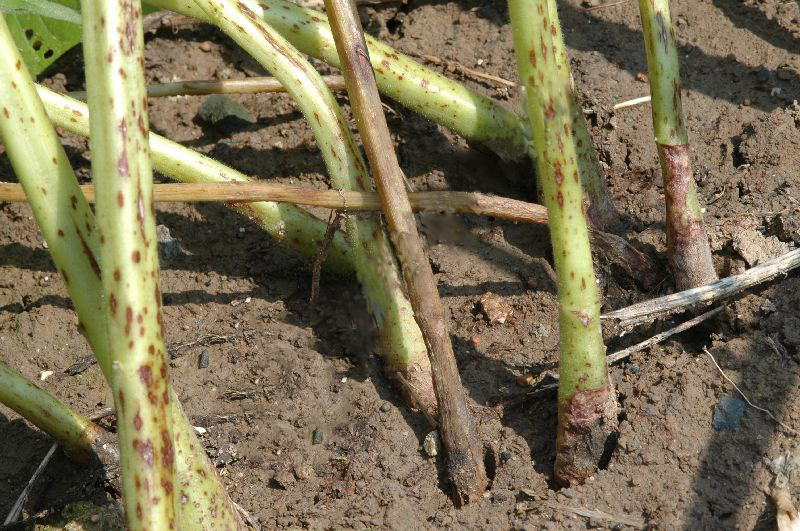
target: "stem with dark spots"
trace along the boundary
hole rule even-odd
[[[306,256],[315,256],[326,231],[326,223],[306,211],[293,205],[268,201],[261,201],[253,203],[227,203],[230,207],[247,216],[278,242]],[[152,161],[156,170],[173,179],[188,183],[243,183],[252,182],[251,178],[213,159],[151,132],[149,138]],[[81,136],[89,137],[89,111],[84,103],[37,85],[38,92],[53,123]],[[331,270],[340,274],[350,274],[354,273],[353,252],[341,233],[337,232],[332,243],[325,265]]]
[[[496,102],[422,65],[408,56],[367,35],[366,41],[380,91],[410,109],[452,130],[470,140],[486,145],[505,160],[518,161],[531,153],[530,134],[525,121]],[[259,17],[300,51],[336,67],[340,64],[327,15],[318,11],[303,7],[286,0],[262,0],[258,4],[252,3],[251,8]],[[157,0],[160,7],[208,21],[208,16],[190,0]]]
[[[111,386],[115,402],[122,473],[122,488],[127,525],[133,529],[170,529],[176,526],[174,441],[169,388],[168,363],[163,338],[154,211],[152,207],[152,172],[149,154],[147,105],[144,84],[141,6],[135,0],[105,1],[99,2],[88,0],[81,4],[84,33],[83,43],[90,114],[92,173],[96,194],[96,224],[101,235],[99,259],[103,292],[109,303],[102,317],[106,325],[106,337],[111,353]]]
[[[24,189],[36,220],[78,315],[79,327],[92,349],[107,381],[111,383],[114,377],[112,353],[112,345],[108,340],[105,319],[101,318],[108,310],[100,279],[95,267],[99,266],[100,242],[106,239],[95,230],[95,216],[81,191],[68,159],[37,95],[33,80],[24,66],[4,20],[0,17],[0,98],[3,111],[0,118],[0,136],[15,172]],[[241,524],[224,488],[217,477],[183,412],[174,392],[170,391],[169,409],[175,428],[177,456],[181,451],[180,445],[189,445],[193,452],[185,462],[176,462],[179,485],[184,485],[182,477],[201,476],[205,481],[193,481],[182,490],[178,506],[178,521],[196,520],[195,512],[202,512],[207,526],[199,529],[238,529]],[[67,112],[77,123],[79,116],[88,125],[88,113],[84,105],[83,116],[76,115],[74,109]],[[97,452],[100,461],[106,463],[103,452]],[[68,116],[66,122],[73,123]]]
[[[373,186],[364,161],[343,114],[335,98],[318,73],[301,53],[263,21],[262,6],[250,0],[195,0],[195,9],[186,14],[195,14],[198,6],[209,20],[216,24],[284,85],[295,101],[311,127],[334,186],[338,189],[368,191]],[[377,216],[353,215],[346,219],[347,233],[350,239],[355,269],[371,314],[376,322],[382,347],[380,351],[391,376],[406,373],[419,374],[418,385],[403,389],[412,407],[419,408],[430,419],[436,418],[436,403],[430,366],[421,332],[414,320],[412,308],[402,289],[402,280],[388,240]],[[172,1],[156,0],[155,5],[170,8]],[[398,378],[402,386],[406,380]]]
[[[439,431],[447,453],[449,477],[453,487],[456,500],[460,505],[472,502],[480,498],[487,484],[480,446],[467,405],[465,392],[460,379],[446,323],[444,310],[437,289],[435,280],[419,234],[383,111],[361,26],[353,4],[346,0],[325,0],[326,9],[330,15],[334,36],[352,107],[373,174],[391,236],[399,258],[416,320],[424,337],[433,373],[434,387],[439,408]]]
[[[680,89],[679,63],[674,31],[670,16],[668,0],[640,0],[639,4],[646,50],[651,93],[651,104],[653,124],[665,190],[668,260],[674,276],[677,289],[684,290],[712,282],[718,279],[715,269],[703,219],[703,210],[699,203],[689,155],[688,138],[683,116]]]
[[[526,83],[529,114],[532,125],[537,166],[548,214],[558,287],[560,334],[560,371],[555,472],[556,481],[567,486],[582,482],[594,472],[615,426],[616,400],[609,380],[600,325],[600,295],[594,275],[587,222],[583,207],[582,172],[587,171],[587,165],[579,163],[580,137],[574,126],[574,117],[580,114],[571,86],[571,78],[562,38],[555,0],[512,0],[509,6],[520,78]]]

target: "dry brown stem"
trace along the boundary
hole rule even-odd
[[[326,0],[326,5],[350,98],[390,231],[401,265],[416,320],[424,337],[431,363],[440,421],[439,429],[448,459],[448,473],[457,503],[465,504],[479,499],[486,488],[487,480],[479,444],[457,368],[441,302],[431,268],[421,241],[383,112],[362,29],[353,5],[347,0]]]

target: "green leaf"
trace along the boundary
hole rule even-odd
[[[81,13],[65,5],[47,0],[0,0],[0,12],[8,14],[33,14],[75,24],[81,24]]]
[[[0,0],[0,11],[6,12],[5,18],[22,57],[32,75],[37,75],[70,49],[81,41],[81,32],[79,6],[77,0],[58,0],[54,2],[49,0]],[[75,20],[76,15],[78,24],[64,19]]]

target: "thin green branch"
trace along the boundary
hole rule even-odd
[[[379,90],[410,109],[453,130],[470,140],[484,144],[506,160],[520,160],[531,152],[530,136],[526,122],[496,102],[432,70],[374,38],[367,36],[367,43]],[[248,4],[248,8],[300,51],[336,67],[340,64],[327,16],[316,10],[305,8],[287,0],[265,0],[257,4]],[[208,21],[208,16],[188,0],[158,0],[157,6]]]
[[[566,485],[582,482],[593,472],[603,451],[608,428],[602,424],[609,419],[609,403],[615,405],[609,381],[600,324],[600,296],[594,274],[587,222],[583,209],[582,172],[587,169],[577,161],[581,138],[573,127],[574,117],[579,114],[572,86],[555,0],[512,0],[509,5],[520,78],[526,82],[529,114],[532,126],[538,173],[542,183],[545,205],[547,209],[558,283],[560,342],[559,421],[557,440],[555,473],[557,481]]]
[[[250,218],[277,241],[307,256],[314,256],[325,234],[326,224],[306,211],[295,206],[282,203],[262,201],[255,203],[227,203],[233,208]],[[154,133],[150,131],[149,138],[153,166],[159,172],[181,182],[193,183],[251,182],[251,178],[217,161]],[[50,118],[56,125],[81,136],[89,137],[89,112],[85,104],[74,99],[61,95],[41,86],[36,86]],[[341,234],[337,234],[332,244],[326,263],[329,268],[341,274],[353,273],[353,259],[352,250]]]
[[[262,6],[254,2],[223,0],[194,0],[208,18],[248,52],[286,87],[311,126],[335,189],[369,191],[372,185],[366,166],[350,131],[349,126],[334,97],[317,72],[297,50],[262,20]],[[436,406],[429,363],[421,333],[413,318],[411,306],[405,295],[391,248],[377,217],[348,216],[346,223],[348,236],[351,241],[356,274],[363,288],[370,312],[377,323],[382,345],[381,353],[389,368],[390,374],[399,380],[412,406],[420,408],[432,422],[436,417]],[[160,0],[155,4],[169,9],[172,2]]]
[[[78,462],[87,463],[92,455],[102,450],[102,445],[110,440],[100,427],[73,411],[49,393],[40,388],[4,364],[0,362],[0,402],[15,411],[57,441],[71,458]]]

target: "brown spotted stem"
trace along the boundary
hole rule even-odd
[[[368,157],[391,237],[398,255],[416,320],[424,337],[433,373],[434,387],[439,408],[439,430],[447,455],[449,476],[457,503],[464,504],[478,500],[486,488],[487,480],[473,420],[467,406],[466,395],[460,379],[446,323],[444,310],[437,290],[436,283],[419,234],[383,111],[361,26],[353,4],[346,0],[325,0],[326,10],[330,14],[333,33],[353,110],[364,147]]]
[[[518,161],[531,153],[530,135],[526,121],[496,102],[424,66],[410,57],[369,36],[366,40],[380,91],[410,109],[460,134],[469,140],[486,145],[505,160]],[[262,20],[300,51],[336,67],[340,64],[327,15],[286,0],[262,0],[249,6]],[[208,14],[190,0],[157,0],[157,6],[200,19],[209,20]]]
[[[208,19],[217,25],[284,85],[305,116],[312,129],[335,189],[369,191],[372,185],[365,163],[336,99],[308,60],[284,38],[263,21],[263,5],[252,0],[195,0],[195,6],[199,7]],[[414,320],[412,308],[402,289],[402,281],[388,240],[377,216],[348,216],[346,220],[347,234],[350,239],[355,270],[370,311],[376,323],[381,341],[380,352],[391,376],[399,381],[412,407],[418,408],[431,420],[436,418],[436,403],[429,363],[421,333]],[[157,0],[154,4],[169,8],[170,1]]]
[[[648,64],[653,125],[665,190],[668,260],[674,276],[677,289],[684,290],[710,283],[718,279],[713,263],[711,251],[703,219],[703,210],[699,203],[689,155],[688,137],[683,116],[680,89],[679,62],[673,26],[671,20],[668,0],[640,0],[639,5]]]
[[[325,234],[327,224],[306,211],[290,204],[267,201],[249,203],[227,203],[230,207],[245,215],[278,242],[306,256],[314,257]],[[186,183],[204,184],[209,183],[244,183],[253,182],[251,178],[222,163],[156,134],[151,131],[149,135],[152,163],[156,170],[173,179]],[[84,103],[57,93],[42,86],[36,86],[49,117],[54,124],[78,135],[89,138],[89,111]],[[329,251],[325,265],[331,270],[340,274],[352,274],[354,270],[352,250],[341,233],[337,233]]]
[[[60,275],[71,298],[79,319],[79,326],[95,354],[106,379],[111,382],[114,376],[112,350],[106,331],[106,320],[98,317],[106,314],[107,301],[104,297],[101,282],[99,239],[93,212],[82,194],[67,157],[37,95],[33,80],[24,65],[4,21],[0,21],[0,100],[2,107],[0,114],[0,136],[16,174],[26,193],[34,215]],[[207,525],[197,529],[238,528],[241,524],[224,488],[219,481],[183,412],[175,396],[171,391],[170,410],[175,427],[176,447],[178,454],[191,446],[193,453],[176,464],[180,486],[179,521],[204,519]],[[77,122],[79,117],[70,111],[72,118]],[[86,123],[88,111],[81,117]]]
[[[600,323],[600,295],[594,274],[587,221],[583,206],[582,174],[588,167],[579,162],[582,135],[577,133],[573,123],[580,114],[573,91],[555,0],[512,0],[509,4],[516,55],[520,76],[526,86],[529,114],[532,126],[538,171],[548,212],[550,232],[558,284],[560,335],[560,375],[558,399],[558,428],[556,442],[555,479],[560,484],[566,486],[580,483],[594,473],[616,426],[616,400],[608,375]]]
[[[91,151],[92,176],[96,194],[96,221],[99,240],[99,260],[103,290],[107,302],[104,315],[96,317],[106,322],[106,337],[112,356],[110,381],[115,403],[122,472],[122,487],[127,526],[133,529],[170,529],[176,526],[174,444],[168,363],[163,338],[157,245],[152,197],[152,174],[149,151],[147,107],[144,78],[143,38],[140,3],[134,0],[116,1],[83,0],[81,4],[83,23],[83,46],[92,138]]]

